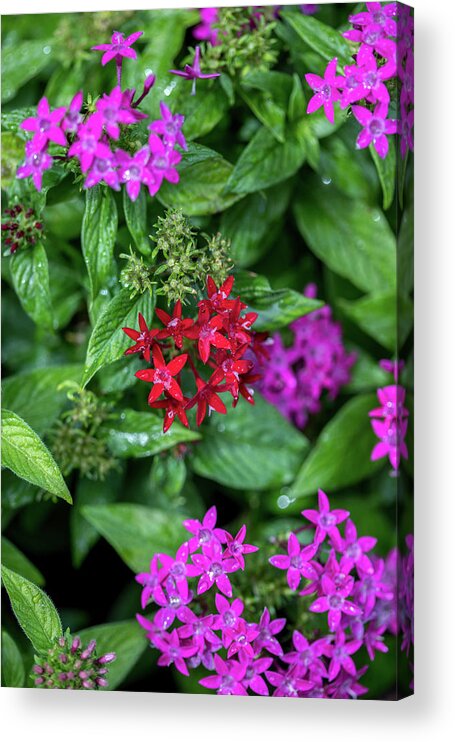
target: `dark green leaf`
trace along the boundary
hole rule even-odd
[[[304,462],[288,494],[289,498],[297,498],[297,502],[288,509],[289,513],[300,509],[299,498],[316,493],[320,487],[330,495],[331,491],[355,484],[370,476],[383,465],[382,461],[370,462],[370,455],[376,439],[372,430],[368,413],[377,403],[376,395],[359,395],[348,402],[340,409],[324,428],[310,453]]]
[[[189,143],[188,152],[184,153],[181,163],[177,167],[181,177],[179,183],[175,184],[164,181],[158,195],[159,199],[166,207],[181,208],[186,215],[193,216],[211,214],[224,210],[239,200],[239,196],[227,192],[227,185],[233,169],[232,165],[216,152],[203,146]]]
[[[303,138],[289,137],[283,144],[279,143],[267,128],[261,126],[241,154],[227,183],[226,190],[235,193],[252,193],[279,183],[295,174],[305,161],[306,153],[306,147]]]
[[[38,654],[45,653],[55,642],[58,637],[62,635],[62,628],[59,616],[51,600],[39,587],[20,575],[2,566],[2,580],[11,602],[12,609],[21,627]]]
[[[11,258],[10,267],[14,288],[24,310],[36,324],[47,329],[52,329],[53,323],[50,291],[49,286],[49,277],[48,262],[45,250],[41,242],[24,250],[19,249]]]
[[[2,640],[1,645],[1,658],[2,680],[2,686],[19,688],[24,687],[25,679],[25,670],[23,660],[20,652],[16,644],[10,635],[3,629],[1,635]]]
[[[362,349],[356,346],[348,348],[349,352],[354,352],[356,356],[356,360],[351,371],[351,380],[344,388],[346,392],[355,393],[375,390],[380,387],[390,383],[390,375],[379,367],[378,362]]]
[[[273,406],[268,404],[260,395],[256,395],[254,407],[242,399],[235,410],[230,410],[226,417],[214,416],[203,429],[203,439],[199,445],[195,447],[190,459],[193,469],[198,474],[235,489],[251,489],[260,490],[282,486],[292,481],[308,444],[307,439],[292,426]]]
[[[18,476],[58,497],[62,498],[71,504],[72,499],[61,473],[51,454],[37,434],[27,424],[24,420],[12,412],[2,409],[2,464]]]
[[[162,510],[154,509],[140,505],[123,503],[85,507],[81,510],[83,515],[111,545],[117,552],[123,561],[135,572],[147,570],[154,553],[163,552],[170,554],[174,554],[179,545],[185,540],[185,531],[176,520],[175,515]]]
[[[241,79],[241,95],[258,119],[272,134],[278,141],[283,143],[285,139],[286,114],[290,95],[292,88],[292,77],[284,73],[272,71],[257,72],[250,73]]]
[[[388,293],[384,294],[373,294],[362,298],[354,302],[340,300],[339,304],[343,311],[350,319],[358,324],[361,329],[386,348],[393,353],[396,352],[398,338],[397,331],[400,339],[400,346],[406,339],[412,326],[413,318],[413,306],[411,300],[399,297],[394,294]]]
[[[134,410],[124,410],[117,421],[105,423],[103,427],[107,443],[114,456],[121,458],[140,458],[150,456],[173,447],[179,443],[197,440],[201,437],[198,432],[189,430],[175,421],[167,433],[163,433],[163,416],[155,412],[150,411],[144,412],[138,412]]]
[[[117,209],[111,189],[101,186],[96,186],[87,190],[86,195],[86,204],[82,227],[81,241],[83,254],[89,277],[92,306],[96,301],[95,319],[99,312],[99,307],[105,302],[115,285],[117,272],[113,256],[117,230]],[[98,301],[102,291],[102,301]]]
[[[85,386],[100,368],[121,358],[125,351],[129,346],[128,338],[123,331],[123,327],[136,328],[138,320],[138,312],[142,313],[145,318],[150,320],[153,314],[156,299],[148,292],[131,299],[129,289],[122,289],[106,306],[100,315],[97,321],[89,341],[82,383]]]
[[[80,382],[82,374],[82,366],[78,364],[73,365],[45,367],[11,376],[3,381],[3,405],[24,419],[38,435],[43,435],[53,425],[64,405],[67,397],[67,392],[65,388],[59,389],[60,385],[66,381]]]
[[[312,250],[329,268],[349,280],[361,290],[376,292],[394,292],[396,284],[396,241],[389,225],[381,211],[359,200],[353,200],[343,195],[332,186],[326,186],[314,179],[310,179],[300,193],[294,204],[294,212],[299,230]]]
[[[116,659],[108,665],[108,686],[106,690],[111,691],[118,687],[136,663],[148,644],[145,633],[136,620],[132,621],[124,621],[95,626],[83,630],[78,633],[84,645],[94,638],[96,642],[96,651],[98,656],[115,651]]]
[[[270,248],[278,229],[283,215],[288,205],[290,196],[290,188],[286,182],[269,190],[247,196],[224,212],[221,219],[220,230],[223,236],[231,240],[230,255],[238,267],[246,267],[255,262]]]
[[[280,16],[286,21],[302,40],[323,57],[329,61],[337,56],[340,72],[344,65],[348,65],[353,63],[352,55],[350,46],[347,40],[343,37],[339,31],[325,24],[314,17],[290,11],[284,11]]]
[[[45,582],[43,575],[17,547],[12,544],[9,540],[2,536],[1,541],[1,561],[2,565],[22,576],[39,586],[43,586]]]
[[[383,209],[386,210],[391,206],[394,198],[396,186],[396,146],[394,137],[388,137],[389,145],[389,152],[385,159],[380,157],[372,143],[369,148],[371,156],[375,164],[383,193]]]
[[[142,187],[137,199],[133,202],[129,197],[125,188],[123,191],[123,204],[126,222],[130,233],[138,250],[145,255],[149,255],[151,251],[150,240],[148,235],[150,230],[147,225],[147,198],[144,190]]]
[[[41,72],[53,59],[53,41],[39,40],[34,40],[24,41],[3,47],[1,76],[2,82],[2,103],[11,100],[19,89],[26,83]]]
[[[180,114],[185,116],[183,131],[186,139],[190,141],[207,135],[225,116],[229,106],[228,99],[218,80],[212,81],[198,81],[198,94],[192,97],[189,84],[183,80],[180,84],[177,98],[174,103],[175,109]]]
[[[324,184],[333,183],[338,189],[351,198],[358,200],[373,202],[375,195],[362,167],[358,157],[353,156],[352,147],[347,146],[338,136],[332,136],[327,138],[321,146],[320,158],[318,163],[317,170]]]
[[[266,330],[271,331],[279,329],[288,325],[294,320],[322,306],[323,302],[305,297],[304,295],[291,289],[282,289],[272,290],[267,279],[252,272],[242,271],[236,274],[235,288],[250,309],[258,313],[258,317],[254,325],[254,329],[260,331]]]

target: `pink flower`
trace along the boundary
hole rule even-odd
[[[235,626],[230,628],[226,628],[224,632],[224,645],[228,650],[227,655],[228,659],[239,652],[242,659],[245,657],[251,658],[255,656],[255,651],[253,648],[252,643],[257,637],[259,633],[259,629],[255,626],[247,623],[244,619],[239,618]]]
[[[78,91],[74,96],[67,111],[66,112],[61,124],[63,131],[68,132],[75,133],[82,121],[82,114],[80,113],[83,102],[83,95],[82,91]]]
[[[193,538],[188,541],[191,553],[205,544],[208,544],[214,541],[225,541],[225,530],[216,527],[217,513],[216,507],[212,506],[203,517],[202,521],[191,519],[185,520],[183,524],[186,530],[193,534]]]
[[[343,556],[341,562],[341,570],[345,572],[350,572],[354,565],[362,572],[369,574],[373,573],[374,569],[370,559],[366,556],[366,552],[371,551],[377,543],[377,539],[369,536],[357,537],[357,530],[352,520],[348,519],[345,528],[345,535],[343,541]]]
[[[218,695],[248,695],[246,690],[242,683],[245,676],[247,665],[234,660],[224,661],[219,655],[215,655],[214,659],[215,667],[217,674],[203,678],[199,681],[202,686],[211,689],[216,689]]]
[[[117,162],[115,156],[107,146],[106,151],[102,156],[95,156],[88,172],[84,184],[84,188],[90,188],[101,182],[104,182],[115,190],[120,190],[119,179],[117,168]]]
[[[214,542],[203,546],[203,554],[193,554],[191,558],[197,568],[196,574],[201,575],[197,590],[198,596],[211,588],[214,584],[222,593],[228,597],[232,597],[232,587],[229,579],[228,574],[238,570],[240,566],[232,559],[224,559],[221,546],[218,542]]]
[[[212,27],[218,21],[218,8],[204,8],[199,10],[200,18],[201,23],[193,28],[193,37],[200,41],[207,41],[212,45],[217,45],[218,29]]]
[[[192,65],[186,64],[183,71],[175,70],[170,70],[170,73],[180,76],[188,80],[193,80],[191,95],[196,95],[196,79],[207,79],[219,77],[221,73],[202,73],[200,67],[200,47],[196,45],[193,63]]]
[[[187,564],[189,556],[189,547],[187,541],[178,548],[175,558],[161,553],[157,555],[168,575],[168,579],[172,580],[179,594],[185,599],[187,598],[189,593],[187,579],[189,577],[193,577],[200,574],[193,564]]]
[[[388,36],[397,36],[397,25],[393,17],[397,15],[397,3],[395,2],[383,5],[379,2],[366,2],[367,12],[362,12],[349,16],[349,22],[355,26],[367,27],[372,25],[379,26],[384,29],[384,33]]]
[[[308,519],[312,523],[316,526],[314,542],[318,545],[323,542],[326,536],[329,536],[335,546],[341,544],[341,537],[337,525],[349,517],[349,511],[337,509],[330,512],[330,505],[328,497],[322,490],[318,490],[318,497],[319,511],[313,510],[306,510],[302,511],[302,515]]]
[[[269,558],[269,562],[275,567],[279,569],[287,570],[287,578],[288,584],[291,590],[297,590],[302,577],[313,580],[317,578],[317,572],[311,562],[316,553],[318,548],[317,544],[301,547],[296,535],[291,533],[288,539],[288,555],[276,555]]]
[[[239,618],[242,614],[244,609],[244,603],[238,598],[234,599],[230,605],[229,601],[222,595],[217,593],[215,597],[215,602],[218,613],[215,617],[213,628],[217,630],[222,630],[224,638],[225,631],[233,629],[237,626]]]
[[[109,158],[112,154],[106,143],[100,141],[103,133],[103,121],[102,116],[98,113],[94,113],[88,118],[84,124],[80,124],[77,130],[77,139],[69,148],[68,153],[68,157],[77,156],[80,162],[82,172],[84,173],[92,166],[95,157],[101,158]]]
[[[317,677],[321,679],[328,676],[324,663],[320,658],[325,652],[330,643],[330,638],[322,638],[311,643],[298,630],[293,631],[293,643],[295,651],[283,655],[282,659],[285,663],[298,666],[299,670],[299,676],[303,677],[310,671],[312,678]]]
[[[158,590],[160,596],[162,592],[161,584],[169,572],[165,569],[158,567],[158,555],[155,554],[150,563],[150,568],[149,572],[140,572],[135,578],[138,583],[144,587],[141,594],[141,605],[144,610],[150,599],[154,600]]]
[[[330,631],[335,631],[340,625],[342,613],[351,616],[356,616],[361,614],[361,608],[347,598],[352,592],[354,585],[354,578],[349,576],[345,580],[343,584],[337,584],[328,574],[324,574],[321,579],[321,588],[324,596],[318,598],[310,605],[309,610],[318,613],[328,612],[328,625]]]
[[[373,143],[378,155],[383,159],[387,156],[389,145],[386,135],[395,134],[397,131],[397,121],[393,120],[387,119],[387,107],[381,103],[378,103],[373,112],[366,108],[356,105],[352,106],[352,111],[355,117],[364,128],[359,134],[357,140],[356,145],[358,149],[363,149]]]
[[[157,662],[158,666],[168,666],[174,663],[177,670],[184,675],[188,676],[189,672],[184,660],[190,657],[197,653],[198,647],[192,644],[183,646],[180,642],[180,638],[176,629],[174,629],[171,634],[165,634],[155,639],[155,645],[162,653]]]
[[[131,48],[131,47],[143,33],[141,30],[130,35],[125,39],[122,33],[115,31],[112,35],[110,44],[104,44],[93,46],[91,49],[105,52],[102,57],[101,63],[103,66],[115,59],[117,70],[118,83],[120,86],[121,80],[121,71],[123,58],[137,59],[136,51]]]
[[[261,618],[257,626],[259,633],[255,641],[255,649],[258,651],[264,649],[274,655],[281,656],[283,652],[281,645],[275,637],[278,634],[283,630],[286,624],[286,619],[282,618],[271,620],[269,609],[264,608]]]
[[[120,135],[120,129],[119,124],[132,124],[146,115],[130,108],[120,87],[116,86],[110,94],[104,94],[102,98],[97,101],[96,106],[96,110],[102,117],[103,125],[109,137],[117,140]]]
[[[406,459],[408,458],[408,451],[405,439],[407,428],[407,420],[393,419],[386,418],[385,420],[372,419],[371,423],[374,433],[381,441],[374,446],[371,455],[371,460],[374,461],[387,456],[393,469],[398,470],[401,456]]]
[[[393,374],[394,379],[396,383],[400,373],[404,367],[404,360],[393,360],[383,359],[379,361],[379,365],[384,371]]]
[[[205,641],[215,644],[219,641],[218,637],[214,634],[213,629],[214,616],[210,615],[202,616],[197,616],[188,606],[183,606],[177,613],[179,619],[183,625],[177,629],[180,638],[192,638],[192,643],[197,646],[199,651],[203,650],[205,645]]]
[[[46,97],[42,97],[37,106],[37,116],[25,119],[21,124],[21,128],[34,133],[34,139],[36,146],[42,149],[51,141],[62,146],[67,146],[67,142],[66,137],[60,125],[66,111],[66,107],[61,107],[51,112]]]
[[[25,144],[25,163],[17,169],[17,178],[21,179],[28,177],[32,177],[36,189],[40,191],[42,186],[42,179],[44,171],[52,167],[53,159],[46,151],[41,149],[40,145],[34,139]]]
[[[183,401],[183,394],[178,383],[173,377],[177,376],[181,371],[187,360],[187,354],[183,354],[174,358],[166,365],[160,347],[155,344],[152,349],[152,355],[155,368],[136,371],[135,377],[154,385],[149,395],[148,400],[149,404],[155,401],[165,390],[175,399],[179,401]]]
[[[258,547],[248,544],[243,544],[246,534],[246,527],[244,524],[235,537],[225,531],[226,543],[227,548],[224,553],[224,557],[230,556],[238,563],[242,570],[245,568],[245,564],[243,555],[258,551]]]
[[[177,183],[179,180],[179,175],[175,167],[181,161],[181,154],[174,150],[167,148],[156,134],[152,133],[149,138],[148,144],[151,152],[151,156],[148,165],[154,177],[154,184],[149,187],[150,196],[154,196],[158,191],[161,186],[163,179],[165,179],[172,183]]]
[[[266,671],[265,675],[270,684],[276,688],[272,696],[279,697],[299,697],[300,693],[313,689],[314,683],[299,677],[295,668],[291,668],[286,671],[274,672],[276,671]]]
[[[358,651],[362,645],[362,641],[355,640],[347,642],[345,632],[341,630],[337,632],[334,644],[327,644],[323,654],[331,658],[328,673],[328,678],[331,683],[339,674],[342,668],[350,675],[355,676],[357,671],[354,662],[350,656]]]
[[[161,119],[155,121],[150,124],[148,128],[155,133],[162,136],[165,146],[173,147],[176,143],[185,150],[187,149],[187,144],[181,129],[184,122],[184,116],[179,114],[173,115],[169,108],[162,102],[160,104]]]
[[[269,696],[269,690],[262,676],[265,671],[269,669],[274,659],[270,657],[269,658],[263,657],[265,658],[251,659],[249,660],[246,666],[246,671],[242,683],[246,689],[250,688],[255,694],[263,696]]]
[[[339,100],[341,96],[338,89],[342,83],[342,79],[336,75],[337,62],[337,58],[333,58],[328,64],[324,74],[324,78],[312,73],[305,74],[305,78],[309,85],[315,93],[308,103],[307,112],[309,114],[314,112],[323,106],[326,117],[333,125],[334,121],[334,108],[333,103]]]
[[[138,198],[142,184],[153,189],[156,182],[154,174],[148,167],[150,152],[148,147],[143,147],[132,156],[119,148],[115,152],[116,159],[118,166],[118,173],[120,181],[126,184],[126,190],[130,199],[134,201]]]
[[[369,417],[386,417],[395,418],[404,416],[407,417],[409,412],[404,406],[406,391],[402,386],[396,384],[377,389],[377,394],[381,407],[375,408],[369,412]]]

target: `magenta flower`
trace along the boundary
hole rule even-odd
[[[275,637],[278,634],[284,629],[286,623],[286,619],[282,618],[271,620],[269,610],[265,607],[261,617],[261,618],[257,626],[259,633],[255,641],[255,649],[258,651],[264,649],[276,656],[281,656],[283,652],[281,645]]]
[[[377,394],[381,407],[375,408],[368,413],[370,417],[399,418],[408,416],[409,412],[404,406],[406,391],[402,386],[396,384],[377,389]]]
[[[62,128],[65,132],[75,133],[82,121],[82,114],[80,113],[83,102],[83,94],[81,90],[73,96],[69,107],[65,114],[61,124]]]
[[[177,144],[185,150],[187,149],[187,144],[181,129],[184,122],[184,116],[179,114],[173,115],[169,108],[162,102],[160,104],[161,119],[153,122],[148,127],[151,131],[162,136],[165,146],[172,147]]]
[[[259,633],[259,629],[253,624],[248,624],[244,619],[239,618],[235,626],[236,627],[226,628],[224,632],[224,646],[228,649],[227,656],[229,660],[234,655],[239,653],[241,660],[255,657],[255,651],[253,648],[252,643],[257,637]]]
[[[288,664],[297,666],[299,671],[299,677],[304,677],[309,671],[313,679],[316,677],[320,678],[327,677],[327,672],[324,663],[320,658],[325,652],[330,643],[330,638],[319,639],[311,643],[296,629],[293,633],[293,643],[295,651],[290,652],[282,656],[282,661]]]
[[[198,682],[204,687],[211,689],[216,689],[218,695],[248,695],[246,690],[242,682],[245,676],[247,665],[234,660],[224,661],[219,655],[215,655],[214,658],[215,667],[217,674],[203,678]]]
[[[380,26],[384,31],[387,36],[397,36],[397,26],[396,21],[392,19],[397,15],[397,3],[395,2],[383,5],[379,2],[366,2],[367,11],[354,14],[349,16],[349,22],[355,26]]]
[[[404,360],[397,360],[381,359],[379,362],[379,366],[385,371],[393,375],[395,382],[397,382],[399,377],[400,373],[404,367]]]
[[[342,585],[337,585],[333,579],[326,574],[321,577],[321,585],[323,596],[318,598],[310,605],[309,610],[318,613],[328,612],[328,625],[330,631],[335,631],[340,625],[342,613],[351,616],[356,616],[361,614],[361,607],[346,599],[352,592],[354,585],[354,579],[348,576]]]
[[[246,525],[243,525],[235,537],[225,531],[226,543],[227,548],[224,553],[224,557],[230,556],[238,563],[242,570],[245,568],[245,563],[243,555],[258,551],[258,547],[248,544],[243,544],[246,534]]]
[[[166,581],[164,585],[166,592],[158,587],[155,592],[154,598],[156,603],[161,606],[155,615],[154,622],[155,627],[165,630],[171,627],[181,607],[189,604],[193,598],[193,592],[189,590],[185,598],[175,585],[174,579],[172,579]]]
[[[225,542],[225,531],[220,528],[216,528],[217,514],[216,506],[212,506],[203,517],[202,522],[192,519],[188,519],[183,522],[184,528],[194,536],[189,541],[190,552],[196,551],[200,547],[213,541]]]
[[[141,30],[130,35],[125,39],[122,33],[115,31],[112,35],[110,44],[103,44],[94,46],[90,49],[104,52],[100,63],[104,66],[111,61],[115,59],[117,71],[118,86],[121,84],[121,74],[123,58],[137,59],[136,51],[131,48],[131,47],[143,33]]]
[[[120,149],[115,150],[116,159],[118,166],[118,173],[120,181],[126,184],[126,190],[130,199],[134,201],[138,198],[142,183],[149,188],[153,188],[155,184],[155,177],[152,171],[148,167],[148,163],[150,156],[150,152],[148,147],[144,147],[133,155],[131,155]]]
[[[200,19],[200,23],[193,30],[193,37],[200,41],[207,41],[212,45],[217,45],[218,29],[212,27],[218,21],[218,8],[204,8],[199,9]]]
[[[340,78],[339,87],[341,91],[340,108],[343,110],[353,103],[365,97],[365,89],[363,84],[364,76],[363,71],[356,65],[348,65],[344,67],[344,76]]]
[[[362,606],[364,619],[368,619],[371,615],[376,604],[377,599],[388,601],[393,600],[394,594],[386,580],[384,574],[384,569],[385,565],[384,560],[379,559],[375,565],[374,573],[365,575],[361,581],[356,584],[355,589],[355,600]]]
[[[66,137],[60,125],[65,114],[66,108],[62,106],[51,112],[46,97],[42,97],[37,106],[37,116],[26,118],[20,125],[23,130],[34,132],[34,140],[37,146],[42,150],[50,140],[62,146],[67,146],[67,142]]]
[[[101,182],[104,182],[115,190],[120,190],[119,177],[117,166],[117,162],[115,156],[108,147],[106,147],[107,151],[103,156],[95,156],[84,183],[84,188],[90,188]]]
[[[101,114],[93,113],[84,124],[80,124],[77,130],[77,139],[69,148],[68,153],[68,157],[77,156],[80,162],[82,172],[85,173],[93,164],[95,157],[102,159],[104,158],[109,159],[112,155],[111,151],[105,142],[100,141],[103,131],[103,120]]]
[[[390,101],[390,96],[387,88],[383,82],[388,79],[387,70],[384,73],[384,66],[378,66],[376,57],[368,47],[361,47],[357,56],[357,64],[359,65],[362,75],[362,80],[365,98],[373,103],[382,103],[387,107]]]
[[[338,89],[342,83],[342,78],[336,75],[337,62],[337,58],[333,58],[327,65],[323,78],[315,74],[311,73],[306,74],[305,78],[311,88],[315,93],[308,103],[307,112],[309,114],[314,112],[323,106],[326,117],[333,125],[334,121],[334,102],[339,101],[341,96]]]
[[[393,419],[387,418],[383,420],[372,419],[371,424],[374,432],[380,441],[374,447],[371,454],[371,460],[375,461],[388,455],[390,463],[394,470],[398,470],[401,457],[408,459],[408,449],[405,440],[407,429],[407,420]]]
[[[215,597],[215,602],[218,613],[215,617],[213,627],[216,631],[221,629],[224,638],[225,631],[235,629],[242,614],[244,609],[244,603],[238,598],[234,599],[230,605],[229,601],[222,595],[217,593]]]
[[[161,584],[168,574],[166,570],[158,566],[159,562],[158,555],[155,554],[150,563],[150,568],[149,572],[140,572],[135,578],[138,583],[144,587],[141,594],[141,605],[144,610],[150,599],[154,600],[158,590],[160,595],[162,595]]]
[[[340,699],[356,699],[361,695],[368,693],[368,688],[362,685],[358,682],[359,678],[363,676],[367,670],[369,666],[364,666],[353,676],[342,670],[334,682],[333,681],[327,689],[327,696],[331,698]]]
[[[387,107],[379,103],[373,112],[366,108],[356,105],[352,106],[352,112],[363,128],[358,136],[356,144],[358,149],[363,149],[373,143],[378,154],[383,160],[387,155],[389,147],[387,136],[397,132],[397,120],[387,119]]]
[[[310,690],[314,686],[313,682],[300,678],[293,667],[285,671],[276,672],[274,671],[266,671],[265,674],[268,681],[275,689],[273,696],[278,697],[299,697],[300,693]]]
[[[229,579],[228,574],[238,570],[239,566],[235,560],[223,558],[221,545],[217,542],[213,542],[203,546],[203,554],[193,554],[191,557],[197,569],[196,574],[201,575],[198,585],[197,591],[198,595],[203,593],[210,589],[214,584],[222,593],[228,597],[232,597],[232,587]]]
[[[186,599],[189,592],[188,587],[187,578],[196,576],[200,573],[195,566],[187,563],[189,556],[189,546],[186,541],[178,549],[174,558],[162,553],[157,555],[164,568],[175,585],[180,596]]]
[[[140,118],[146,115],[129,108],[126,102],[120,86],[116,86],[110,94],[104,94],[102,98],[97,101],[96,105],[96,109],[102,117],[104,127],[108,135],[113,139],[117,140],[120,135],[120,128],[119,124],[133,124]]]
[[[338,509],[330,511],[330,505],[328,497],[322,490],[318,490],[318,497],[319,511],[313,510],[303,510],[301,514],[316,526],[314,544],[320,545],[328,535],[335,547],[339,546],[341,542],[341,537],[337,525],[349,517],[349,511]]]
[[[215,644],[220,641],[214,633],[212,629],[214,620],[214,616],[210,615],[204,616],[198,616],[189,608],[185,606],[178,610],[177,614],[179,619],[184,625],[177,629],[179,637],[184,639],[191,638],[193,644],[198,647],[198,651],[202,651],[205,645],[205,641]]]
[[[148,165],[155,179],[154,185],[149,186],[150,195],[154,196],[158,191],[161,186],[163,179],[165,179],[172,183],[177,183],[179,180],[179,175],[175,167],[181,161],[181,154],[174,150],[167,148],[156,134],[152,133],[149,138],[149,147],[151,152],[151,156]]]
[[[263,696],[269,696],[269,690],[262,676],[265,671],[269,669],[273,661],[272,657],[267,658],[251,659],[246,666],[246,671],[242,683],[246,689],[250,688],[255,694]]]
[[[385,640],[383,635],[387,628],[386,624],[378,627],[375,622],[369,623],[364,635],[364,644],[371,661],[373,661],[375,657],[375,652],[388,653],[388,648],[384,643]]]
[[[275,555],[269,558],[269,562],[278,569],[287,570],[287,578],[288,584],[291,590],[297,590],[302,577],[313,580],[317,579],[317,573],[311,562],[317,551],[318,547],[317,543],[303,547],[302,548],[295,534],[291,533],[288,539],[288,555]]]
[[[170,73],[180,76],[188,80],[192,80],[192,89],[191,94],[196,95],[196,79],[206,79],[219,77],[221,73],[215,73],[205,74],[201,72],[200,65],[200,47],[196,45],[193,63],[192,65],[186,64],[183,71],[175,70],[170,70]]]
[[[345,535],[343,541],[343,556],[340,564],[342,572],[350,572],[354,565],[363,572],[367,574],[372,574],[374,569],[370,559],[366,556],[366,552],[371,551],[375,546],[377,542],[376,538],[365,536],[357,538],[357,530],[352,520],[348,519],[345,529]]]
[[[188,645],[182,645],[176,628],[169,634],[165,634],[156,638],[155,642],[156,646],[162,653],[157,662],[158,666],[167,666],[174,664],[177,670],[182,674],[188,676],[189,672],[184,660],[197,653],[198,647],[192,644]]]
[[[25,143],[25,163],[18,168],[16,174],[19,179],[28,177],[32,177],[36,189],[40,192],[42,185],[42,179],[44,171],[52,167],[53,159],[46,151],[41,149],[39,144],[34,139]]]
[[[337,632],[334,644],[328,644],[323,653],[331,659],[328,671],[328,678],[331,683],[339,674],[342,668],[350,675],[355,675],[357,670],[353,661],[351,655],[358,651],[362,645],[362,641],[356,640],[346,642],[346,636],[344,631],[341,630]]]

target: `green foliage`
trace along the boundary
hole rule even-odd
[[[24,663],[20,652],[12,637],[4,630],[1,631],[1,657],[2,687],[13,687],[20,688],[24,686],[25,678],[25,672]]]
[[[116,279],[116,266],[113,256],[117,230],[117,209],[112,192],[108,187],[96,186],[86,191],[86,206],[82,225],[81,242],[84,259],[86,264],[90,283],[91,310],[95,320],[99,315],[100,309],[110,295]]]
[[[42,574],[19,549],[6,538],[1,536],[1,559],[2,565],[24,577],[39,586],[43,586],[45,582],[45,578]]]
[[[136,620],[129,621],[113,622],[85,629],[78,633],[83,643],[95,640],[98,655],[112,652],[116,652],[116,660],[109,667],[108,680],[109,684],[106,690],[115,690],[122,682],[136,663],[146,648],[148,643],[143,631]]]
[[[200,436],[198,432],[190,430],[175,422],[167,433],[162,432],[163,425],[162,416],[155,412],[139,412],[129,409],[125,409],[118,418],[104,425],[104,432],[107,444],[114,456],[121,458],[140,458],[150,456],[173,447],[180,443],[198,440]]]
[[[53,325],[48,263],[46,252],[42,244],[38,243],[34,246],[18,252],[11,257],[10,265],[11,275],[15,291],[25,311],[36,324],[46,329],[52,329]]]

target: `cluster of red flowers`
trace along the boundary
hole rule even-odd
[[[226,414],[226,407],[219,395],[228,392],[232,395],[234,408],[241,394],[249,403],[254,404],[253,391],[248,385],[260,379],[259,375],[251,373],[253,361],[245,357],[249,349],[257,354],[265,351],[261,346],[267,334],[255,332],[252,327],[258,316],[255,312],[241,313],[247,308],[240,298],[229,298],[234,282],[234,277],[230,275],[218,289],[212,278],[207,276],[207,296],[198,303],[198,319],[183,318],[181,301],[177,301],[171,315],[158,308],[155,313],[165,328],[150,328],[143,316],[139,314],[139,330],[123,328],[124,332],[136,343],[125,351],[125,355],[141,353],[145,359],[153,364],[152,368],[137,371],[135,375],[142,380],[153,384],[147,401],[151,407],[165,410],[163,430],[168,431],[176,416],[185,426],[189,427],[186,411],[197,405],[196,423],[199,427],[209,410]],[[186,363],[194,377],[197,392],[191,397],[185,396],[180,385],[180,374]],[[213,369],[210,377],[206,382],[200,375],[196,366],[201,363]],[[163,354],[167,350],[171,358],[167,363]],[[175,350],[181,351],[185,342],[185,352],[175,356]]]

